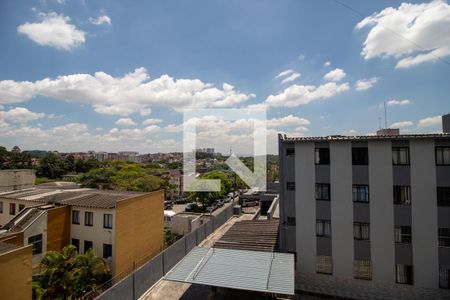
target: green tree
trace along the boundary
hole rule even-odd
[[[85,254],[79,254],[74,246],[70,245],[63,248],[61,252],[57,251],[50,251],[45,254],[41,261],[40,268],[40,273],[34,277],[33,288],[33,299],[76,299],[93,290],[97,287],[111,278],[111,273],[108,264],[101,258],[96,256],[93,250],[89,249]]]
[[[60,159],[59,156],[52,152],[49,152],[46,156],[42,158],[39,164],[39,166],[37,170],[37,176],[42,177],[46,177],[52,179],[59,178],[65,173],[63,160]]]
[[[132,191],[137,191],[148,192],[156,190],[160,188],[162,183],[160,178],[152,175],[146,174],[145,170],[141,168],[135,164],[126,164],[122,165],[121,169],[115,173],[115,175],[111,177],[111,183],[115,190]]]
[[[229,178],[224,172],[215,170],[215,171],[208,172],[202,175],[200,179],[220,179],[221,190],[217,192],[209,192],[205,191],[191,192],[189,196],[193,201],[200,202],[204,207],[214,201],[214,200],[224,198],[232,189],[232,183]],[[195,188],[199,190],[204,190],[208,188],[209,183],[197,183]]]
[[[105,189],[111,188],[111,178],[114,174],[114,170],[111,168],[99,168],[97,169],[93,169],[81,175],[79,180],[80,184],[84,187],[101,189]]]

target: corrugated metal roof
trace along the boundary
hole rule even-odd
[[[294,255],[285,253],[252,251],[228,249],[195,247],[191,252],[186,255],[175,267],[166,274],[165,279],[175,281],[229,288],[255,291],[282,294],[294,295]]]
[[[340,141],[347,140],[351,141],[356,140],[392,140],[423,139],[450,139],[450,133],[434,133],[432,134],[411,134],[389,135],[371,135],[355,136],[333,135],[328,136],[308,137],[288,137],[285,135],[279,135],[281,142],[287,142],[285,143],[294,142],[329,141]]]

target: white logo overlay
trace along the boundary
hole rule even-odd
[[[183,132],[183,190],[186,192],[220,192],[221,188],[220,179],[198,179],[196,169],[196,155],[197,123],[202,121],[202,118],[213,118],[217,120],[226,121],[232,121],[245,120],[250,121],[253,125],[253,147],[254,173],[234,154],[231,154],[225,162],[230,168],[234,172],[254,191],[266,191],[266,141],[267,137],[266,126],[266,110],[260,109],[188,109],[183,112],[184,119]],[[242,143],[249,142],[243,138]]]

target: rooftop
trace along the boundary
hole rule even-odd
[[[114,208],[118,201],[145,194],[141,192],[122,192],[105,190],[87,189],[78,189],[40,188],[30,188],[30,189],[1,193],[0,194],[0,198],[30,201],[40,203],[55,203],[63,205],[67,205],[94,208]]]
[[[410,134],[388,135],[372,135],[354,136],[334,135],[314,137],[288,137],[285,135],[280,134],[278,139],[282,142],[292,142],[323,141],[344,141],[348,140],[351,141],[356,140],[360,141],[377,140],[389,140],[396,139],[394,140],[421,139],[450,139],[450,133],[434,133],[430,134]]]

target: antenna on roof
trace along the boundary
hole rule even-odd
[[[386,105],[386,101],[384,101],[384,111],[385,125],[385,129],[386,129],[388,128],[387,123],[387,118]]]
[[[381,123],[381,117],[378,117],[379,123],[379,130],[383,129],[382,128]]]

